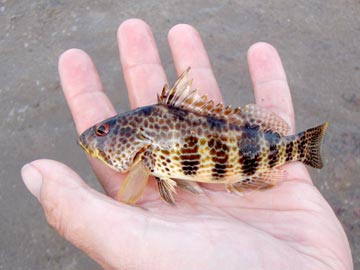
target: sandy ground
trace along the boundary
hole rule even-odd
[[[317,125],[326,120],[330,125],[323,151],[325,166],[321,171],[311,170],[315,184],[329,202],[344,226],[351,243],[356,268],[360,268],[360,43],[360,2],[355,0],[341,1],[291,1],[279,0],[269,4],[259,0],[237,1],[174,1],[67,1],[57,0],[39,1],[1,0],[0,5],[0,134],[1,148],[0,183],[0,269],[87,269],[96,267],[95,263],[56,234],[47,224],[38,203],[25,188],[20,177],[20,168],[26,162],[42,157],[56,159],[72,166],[91,185],[99,189],[82,150],[76,146],[76,134],[73,122],[61,91],[57,70],[58,57],[65,50],[72,47],[84,49],[92,56],[97,66],[107,92],[114,101],[118,111],[123,112],[129,108],[126,93],[118,59],[116,32],[118,25],[127,18],[136,17],[144,19],[152,27],[159,46],[160,53],[170,81],[176,78],[166,39],[168,30],[177,23],[190,23],[200,31],[211,59],[215,73],[224,94],[225,102],[235,105],[243,105],[254,101],[246,61],[246,53],[249,46],[256,41],[267,41],[276,46],[282,57],[292,91],[297,117],[298,130]]]

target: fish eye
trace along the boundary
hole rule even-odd
[[[95,131],[96,135],[101,137],[106,135],[108,134],[110,129],[109,124],[105,123],[106,124],[101,124],[96,126],[95,129]]]

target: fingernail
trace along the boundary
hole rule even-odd
[[[21,170],[21,174],[25,185],[32,194],[39,200],[41,188],[42,182],[42,176],[38,169],[31,164],[29,163],[25,165],[24,165]]]

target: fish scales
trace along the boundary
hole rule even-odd
[[[114,169],[123,172],[129,172],[119,192],[119,199],[128,203],[135,203],[141,194],[150,174],[156,177],[161,197],[168,203],[174,204],[173,194],[175,185],[195,193],[202,191],[195,182],[210,183],[224,183],[228,191],[241,192],[248,189],[266,189],[285,179],[287,173],[277,167],[283,164],[294,161],[299,161],[314,167],[323,167],[319,151],[321,142],[328,123],[288,137],[289,127],[284,120],[272,113],[252,104],[239,108],[232,109],[199,96],[196,90],[191,90],[191,80],[187,79],[187,69],[170,90],[166,85],[158,99],[158,104],[139,108],[106,120],[85,131],[79,138],[80,145],[92,156],[98,158]]]

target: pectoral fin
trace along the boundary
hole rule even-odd
[[[131,205],[135,204],[141,196],[144,190],[149,178],[149,173],[148,169],[144,166],[143,162],[139,161],[138,163],[133,166],[124,180],[118,192],[118,200]]]
[[[167,203],[171,205],[175,206],[175,202],[173,197],[173,193],[176,193],[175,186],[176,186],[176,182],[173,180],[165,178],[160,178],[156,177],[157,184],[160,195],[163,200]]]

